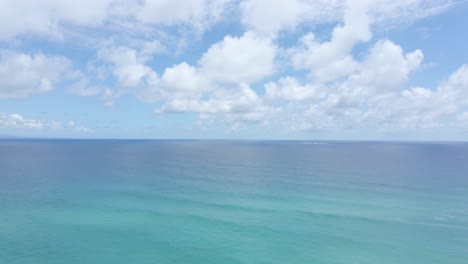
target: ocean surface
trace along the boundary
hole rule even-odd
[[[243,263],[346,263],[393,264],[468,263],[468,143],[397,143],[358,142],[254,141],[140,141],[107,140],[0,140],[0,264],[86,264]]]

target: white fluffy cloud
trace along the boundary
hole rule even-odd
[[[265,85],[265,99],[270,100],[301,101],[316,98],[323,96],[324,92],[320,91],[319,87],[309,84],[301,85],[298,80],[292,77],[284,77],[275,82],[270,82]]]
[[[296,69],[309,71],[309,75],[310,79],[316,82],[323,82],[332,81],[352,73],[356,70],[357,65],[354,59],[352,58],[351,53],[356,44],[367,42],[372,38],[372,27],[377,24],[388,23],[400,23],[408,21],[437,13],[444,9],[444,7],[452,2],[448,0],[432,1],[423,1],[419,0],[405,1],[392,1],[380,0],[376,1],[362,0],[348,0],[343,7],[343,14],[342,23],[335,26],[332,32],[330,40],[326,41],[320,40],[315,34],[311,32],[303,36],[299,47],[294,47],[288,51],[292,64]]]
[[[412,74],[421,69],[424,56],[421,50],[406,51],[396,43],[386,39],[374,39],[374,30],[379,27],[405,23],[440,12],[452,4],[453,0],[348,0],[344,1],[330,0],[176,0],[148,0],[136,1],[112,0],[82,1],[78,3],[65,3],[56,0],[34,1],[28,0],[0,1],[0,39],[17,48],[30,39],[54,36],[63,38],[89,35],[86,45],[95,55],[83,69],[71,70],[71,61],[61,56],[47,56],[41,53],[29,54],[22,52],[4,51],[0,53],[0,99],[22,98],[50,91],[68,76],[72,76],[72,82],[64,87],[72,94],[82,96],[100,96],[106,105],[112,105],[123,95],[134,94],[144,102],[155,104],[156,113],[196,113],[202,119],[221,119],[238,126],[243,123],[275,123],[293,130],[312,130],[368,129],[377,125],[388,129],[407,128],[428,128],[452,125],[466,121],[468,100],[468,66],[462,66],[436,88],[409,87]],[[198,52],[201,45],[205,51],[185,57],[192,47],[190,41],[200,41],[213,25],[222,20],[227,23],[235,23],[235,29],[217,42],[192,46]],[[17,115],[2,115],[1,124],[22,127],[66,127],[66,124],[29,120]],[[208,39],[218,38],[218,32],[227,24],[221,24]],[[329,32],[321,31],[332,26]],[[359,57],[356,49],[359,45]]]
[[[243,113],[248,112],[258,104],[260,103],[260,99],[254,91],[249,87],[245,85],[241,85],[238,89],[224,90],[216,94],[211,99],[199,101],[193,100],[175,100],[165,105],[158,111],[161,112],[197,112],[206,114],[227,113]]]
[[[57,83],[62,80],[69,70],[71,62],[63,56],[47,56],[41,53],[31,55],[23,53],[8,51],[0,51],[0,99],[14,99],[27,97],[32,95],[45,93],[51,91]]]
[[[226,36],[222,41],[211,46],[208,50],[202,57],[199,63],[202,74],[211,80],[224,83],[240,83],[238,82],[250,83],[258,81],[270,75],[274,72],[274,61],[277,49],[270,39],[260,37],[253,33],[247,31],[243,36],[239,37]]]
[[[353,63],[352,72],[348,73],[342,78],[334,82],[312,80],[312,82],[301,85],[297,79],[290,77],[281,78],[278,82],[270,82],[265,85],[265,98],[273,100],[278,100],[301,101],[311,99],[326,98],[325,101],[330,105],[342,105],[345,101],[347,105],[352,101],[363,99],[371,95],[393,92],[399,93],[406,84],[411,74],[420,67],[424,56],[420,50],[416,50],[412,52],[404,53],[401,47],[388,40],[381,40],[376,43],[361,62],[355,60],[352,56],[348,54],[349,58]]]
[[[205,93],[214,89],[215,84],[211,82],[203,75],[199,73],[199,68],[192,66],[185,62],[181,63],[165,69],[161,77],[154,78],[153,81],[138,91],[138,96],[142,101],[152,103],[164,100],[191,100],[200,98]]]
[[[391,91],[399,91],[408,80],[410,76],[410,74],[419,68],[422,62],[424,56],[421,50],[417,50],[405,54],[401,47],[390,41],[386,40],[381,40],[374,45],[365,59],[361,64],[356,65],[357,73],[350,76],[348,86],[351,85],[355,87],[363,87],[372,93],[383,93]]]
[[[154,74],[153,70],[149,67],[144,64],[149,59],[145,56],[142,56],[137,50],[126,47],[114,47],[110,48],[105,48],[100,50],[98,54],[99,58],[112,64],[111,69],[112,73],[118,81],[120,85],[128,87],[135,87],[139,85],[143,82],[145,78],[149,78]]]
[[[425,128],[447,123],[450,115],[455,115],[462,101],[451,101],[447,99],[453,91],[445,91],[440,87],[434,91],[424,88],[406,88],[411,74],[420,68],[424,56],[421,50],[406,52],[398,45],[389,40],[378,40],[360,61],[354,58],[352,50],[359,42],[368,42],[372,36],[372,24],[383,22],[376,19],[375,14],[385,14],[389,19],[393,19],[393,13],[380,9],[373,1],[349,1],[343,12],[343,24],[335,26],[330,41],[319,41],[313,32],[305,35],[298,46],[286,51],[287,57],[291,59],[296,69],[304,69],[310,72],[308,81],[302,83],[295,77],[280,77],[277,82],[267,81],[264,86],[264,96],[241,83],[253,83],[273,74],[275,69],[273,66],[278,52],[271,35],[249,32],[238,38],[228,36],[222,41],[211,46],[200,60],[196,67],[184,63],[165,70],[163,77],[166,88],[172,87],[174,94],[183,87],[188,91],[198,91],[197,96],[167,96],[164,105],[156,111],[160,113],[175,112],[196,112],[202,117],[219,115],[225,120],[234,120],[237,125],[242,119],[246,122],[268,118],[285,124],[294,130],[329,130],[363,128],[369,128],[379,124],[393,129],[413,127]],[[456,73],[447,81],[452,88],[454,82],[464,82],[460,73]],[[410,4],[412,16],[421,8],[421,2]],[[262,1],[243,2],[243,5],[263,5]],[[273,29],[265,29],[265,31],[278,32],[282,26],[272,25]],[[438,111],[430,111],[432,105],[438,105]],[[428,15],[430,11],[424,11],[421,15]],[[238,86],[230,86],[226,84],[237,84]],[[455,93],[461,97],[460,92]],[[237,119],[231,117],[237,115]]]
[[[369,14],[369,10],[371,5],[369,1],[349,1],[348,5],[344,13],[344,24],[336,26],[333,30],[330,41],[320,42],[313,33],[309,33],[301,39],[302,46],[291,50],[291,58],[293,65],[296,69],[304,69],[310,71],[310,75],[313,80],[320,82],[327,81],[331,81],[351,73],[355,70],[356,64],[350,54],[354,46],[359,43],[368,41],[371,37],[371,33],[370,28],[372,20]]]
[[[212,94],[210,98],[206,99],[177,99],[169,101],[160,108],[155,111],[158,113],[174,113],[193,112],[198,113],[200,118],[205,119],[213,119],[220,116],[233,127],[240,127],[245,123],[252,123],[265,122],[266,116],[275,111],[274,108],[264,105],[260,96],[247,85],[242,84],[238,87],[234,87],[230,89],[222,89]]]
[[[153,78],[153,82],[149,83],[140,93],[140,98],[148,102],[157,102],[161,100],[167,100],[167,107],[171,109],[180,109],[179,112],[185,111],[185,105],[194,105],[193,100],[198,100],[204,96],[211,96],[207,93],[216,93],[224,91],[227,88],[235,90],[244,85],[254,83],[259,81],[274,73],[274,61],[277,53],[277,49],[270,39],[260,37],[252,33],[248,32],[239,37],[226,36],[223,40],[212,45],[201,57],[197,64],[194,66],[184,62],[165,69],[161,76],[157,78]],[[184,107],[179,107],[182,103],[183,102]],[[126,60],[127,63],[132,60]],[[197,107],[199,110],[203,107]],[[216,104],[212,102],[209,104]],[[222,109],[218,107],[215,109]]]
[[[459,76],[468,74],[468,67],[462,66],[443,83],[434,90],[420,87],[416,87],[404,90],[398,95],[390,95],[386,97],[377,97],[370,100],[370,109],[365,113],[367,118],[375,119],[381,124],[394,128],[431,128],[451,125],[456,121],[457,113],[463,110],[468,103],[468,99],[466,91],[468,87],[468,82],[460,82]]]
[[[210,87],[211,83],[206,78],[204,75],[199,73],[199,69],[188,64],[185,62],[174,66],[170,68],[166,68],[163,74],[161,79],[161,83],[164,89],[169,93],[177,94],[181,93],[185,95],[190,94],[196,95],[204,91],[210,90],[213,87]]]
[[[468,105],[468,83],[465,77],[468,73],[468,66],[463,65],[444,82],[434,89],[415,87],[392,92],[368,93],[364,90],[357,89],[341,90],[328,94],[326,99],[310,106],[303,105],[303,115],[296,115],[297,119],[288,124],[298,130],[336,130],[353,128],[358,129],[376,129],[386,131],[403,131],[409,129],[423,129],[453,126],[458,125],[458,121],[463,121],[464,111]],[[288,109],[297,113],[298,109]],[[341,85],[346,86],[345,82]]]

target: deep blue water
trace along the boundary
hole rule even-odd
[[[468,263],[468,143],[399,143],[353,142],[247,141],[140,141],[106,140],[0,140],[0,264],[77,263],[370,263],[374,264],[397,263]]]

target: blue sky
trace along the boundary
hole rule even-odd
[[[327,0],[145,0],[86,0],[73,2],[52,0],[35,1],[27,0],[10,1],[0,0],[0,135],[36,137],[97,138],[326,139],[371,140],[468,140],[468,32],[468,2],[453,0],[351,0],[347,1]]]

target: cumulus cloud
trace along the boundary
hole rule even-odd
[[[177,80],[177,84],[165,85],[173,88],[174,94],[180,89],[180,83],[190,91],[198,91],[197,96],[167,97],[162,107],[156,110],[158,113],[191,112],[197,113],[202,117],[220,116],[225,120],[233,120],[232,115],[237,114],[236,125],[242,120],[272,120],[283,123],[295,130],[332,130],[361,128],[368,128],[379,125],[395,128],[415,127],[424,128],[432,127],[448,121],[443,119],[456,113],[453,105],[460,105],[460,101],[453,102],[445,100],[451,92],[443,92],[441,86],[434,91],[426,88],[406,88],[411,75],[421,67],[424,56],[421,50],[406,52],[398,45],[391,41],[384,39],[375,42],[360,61],[354,58],[352,50],[359,42],[368,42],[372,36],[371,29],[373,23],[382,22],[377,20],[375,14],[384,13],[389,19],[393,19],[392,14],[378,8],[373,1],[348,1],[343,11],[343,24],[335,26],[330,41],[321,41],[311,32],[302,37],[300,45],[286,51],[296,69],[305,69],[310,72],[308,81],[302,82],[291,76],[280,77],[277,81],[266,81],[263,96],[250,88],[247,91],[243,83],[252,83],[274,74],[274,61],[279,52],[271,36],[248,32],[239,38],[227,36],[224,40],[211,46],[201,58],[197,66],[191,66],[185,63],[166,69],[164,75],[171,73],[182,78],[162,78]],[[462,75],[457,72],[446,83],[464,82]],[[423,4],[419,2],[410,5],[411,14],[415,15]],[[262,1],[251,1],[242,4],[261,5]],[[431,111],[431,105],[438,105],[438,111]],[[421,11],[422,16],[434,11]],[[238,87],[228,85],[237,83]],[[258,62],[249,66],[252,61]]]
[[[407,129],[423,129],[453,126],[465,116],[463,111],[468,104],[468,84],[465,77],[468,72],[468,67],[464,64],[446,80],[434,89],[419,87],[413,87],[390,93],[367,93],[361,89],[347,90],[328,94],[326,99],[308,107],[303,106],[302,110],[304,114],[297,117],[290,125],[298,130],[313,130],[311,131],[350,129],[376,129],[386,131],[403,131]],[[289,110],[298,113],[298,108]]]
[[[149,67],[144,64],[149,59],[145,56],[144,56],[134,49],[126,47],[112,47],[110,48],[106,48],[99,50],[98,55],[99,58],[111,64],[111,69],[112,73],[120,84],[127,87],[135,87],[141,84],[141,83],[145,78],[149,78],[154,74],[153,70]]]
[[[148,102],[157,102],[163,100],[168,100],[167,108],[179,109],[181,105],[193,105],[193,100],[197,100],[203,97],[211,96],[207,93],[222,93],[225,89],[235,90],[245,84],[251,84],[259,81],[274,73],[274,61],[276,56],[277,50],[276,46],[267,38],[260,37],[252,33],[248,32],[239,37],[226,36],[223,40],[212,45],[201,57],[196,65],[191,65],[185,62],[174,65],[165,69],[161,76],[155,77],[152,82],[147,84],[143,89],[139,91],[139,98]]]
[[[352,73],[356,70],[357,65],[350,53],[357,44],[368,42],[372,37],[372,27],[379,24],[392,23],[401,23],[434,14],[441,11],[453,2],[446,0],[436,1],[422,1],[418,0],[410,1],[387,1],[383,0],[375,1],[349,0],[342,6],[343,10],[342,23],[333,28],[330,40],[326,41],[322,41],[312,31],[302,37],[300,46],[291,48],[288,52],[293,67],[299,70],[304,70],[309,71],[309,76],[311,80],[318,82],[323,82],[332,81]]]
[[[350,76],[347,84],[348,86],[361,87],[367,89],[367,92],[374,93],[383,93],[391,91],[399,91],[408,81],[411,73],[412,73],[419,68],[424,57],[421,50],[416,50],[405,54],[402,48],[389,40],[380,40],[371,49],[363,62],[359,64],[356,64],[356,72]]]
[[[71,63],[67,58],[60,56],[48,56],[41,53],[37,53],[31,55],[19,52],[9,51],[0,51],[0,99],[13,99],[24,98],[32,95],[45,93],[51,91],[57,83],[61,81],[68,72],[70,67]]]
[[[460,93],[460,97],[458,99],[465,104],[467,104],[468,102],[468,65],[464,64],[454,73],[450,76],[450,78],[442,85],[441,89],[448,90],[455,90]]]
[[[395,112],[405,108],[408,103],[398,96],[404,91],[410,76],[422,63],[423,55],[420,50],[405,53],[401,47],[388,40],[382,40],[375,43],[361,61],[353,59],[353,72],[332,81],[323,81],[319,82],[315,79],[308,83],[301,85],[297,79],[290,77],[281,78],[277,83],[270,82],[265,85],[265,98],[269,100],[279,100],[297,103],[293,106],[286,106],[284,112],[286,116],[290,115],[294,117],[295,124],[289,124],[296,130],[336,130],[367,125],[374,122],[374,126],[383,120],[390,119],[390,114],[385,114],[381,111],[390,111],[392,115],[398,116],[405,112]],[[393,108],[397,100],[403,100],[400,107]],[[391,108],[387,104],[394,104]]]
[[[133,94],[143,102],[155,104],[157,114],[194,112],[202,119],[221,119],[236,126],[253,123],[275,123],[293,130],[320,130],[367,129],[377,126],[389,129],[428,128],[451,125],[465,121],[468,101],[468,66],[462,66],[437,87],[409,87],[412,74],[421,69],[424,57],[423,50],[407,50],[388,39],[375,39],[374,32],[380,27],[392,27],[441,12],[456,2],[449,0],[375,0],[349,0],[345,1],[325,0],[193,0],[154,0],[132,1],[112,0],[82,1],[78,4],[47,0],[40,3],[27,0],[0,1],[0,38],[23,41],[22,37],[55,36],[66,38],[68,34],[95,33],[87,45],[96,55],[88,64],[86,69],[72,70],[70,60],[64,57],[9,51],[0,52],[0,99],[15,99],[48,92],[64,80],[64,76],[73,75],[71,84],[66,84],[67,92],[80,96],[99,96],[106,105],[114,105],[121,96]],[[237,23],[244,32],[227,34],[215,43],[203,43],[204,50],[197,54],[181,54],[179,48],[184,42],[189,49],[192,41],[199,41],[207,30],[222,20],[227,23]],[[2,115],[3,124],[31,127],[76,127],[73,122],[55,124],[25,119],[20,116]],[[159,55],[169,55],[159,61]],[[194,50],[198,51],[200,46],[194,44]],[[359,57],[355,50],[359,45]]]
[[[164,90],[168,93],[176,95],[180,94],[184,96],[188,96],[192,95],[196,96],[205,91],[210,90],[210,83],[208,79],[202,74],[201,74],[197,68],[190,65],[185,62],[172,66],[171,68],[166,68],[162,76],[161,81],[161,85]]]
[[[214,89],[214,83],[207,79],[204,75],[200,73],[198,68],[183,61],[182,63],[174,65],[165,69],[161,77],[153,78],[153,81],[139,90],[137,95],[143,102],[154,103],[163,100],[168,100],[181,99],[185,100],[190,99],[196,99],[200,97],[205,93]]]
[[[250,83],[258,81],[267,76],[271,75],[274,71],[274,60],[276,55],[277,49],[270,39],[260,37],[251,32],[247,32],[243,36],[239,37],[226,36],[222,41],[211,46],[199,61],[200,69],[205,76],[211,80],[218,82],[229,83],[237,83],[241,82]]]
[[[265,98],[268,100],[301,101],[316,98],[318,98],[324,95],[324,91],[320,91],[320,87],[314,86],[310,84],[301,85],[298,80],[292,77],[284,77],[275,82],[270,82],[265,85]]]
[[[195,112],[213,114],[221,112],[224,113],[237,113],[248,112],[259,103],[259,98],[255,92],[251,88],[246,85],[242,85],[237,89],[232,89],[227,91],[223,91],[217,94],[211,99],[202,101],[188,100],[175,100],[164,106],[157,112]]]
[[[265,117],[276,110],[272,107],[264,105],[260,96],[247,85],[243,84],[230,89],[224,89],[216,91],[209,99],[177,99],[166,102],[162,107],[156,110],[157,113],[176,113],[191,112],[198,113],[200,118],[205,119],[213,119],[221,116],[223,120],[227,122],[233,127],[237,128],[241,126],[245,123],[257,123],[266,122]]]
[[[321,42],[313,33],[309,33],[302,37],[301,41],[302,46],[290,50],[292,63],[296,69],[304,69],[310,71],[311,78],[319,82],[327,81],[331,81],[351,73],[355,70],[356,63],[350,54],[353,47],[358,43],[368,41],[372,35],[370,29],[372,20],[369,14],[369,10],[371,5],[369,1],[350,1],[344,13],[344,24],[336,26],[333,30],[330,41]]]

